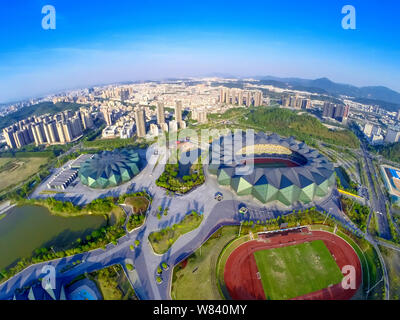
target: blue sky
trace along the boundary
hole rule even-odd
[[[307,78],[329,77],[333,81],[358,85],[385,85],[400,92],[400,2],[395,0],[368,1],[350,0],[311,1],[280,0],[212,1],[104,0],[3,0],[0,16],[0,102],[11,101],[72,88],[129,80],[138,80],[205,75],[212,73],[224,73],[242,76],[262,75],[291,76]],[[55,7],[57,20],[56,30],[42,30],[41,25],[41,8],[48,3]],[[342,17],[341,8],[348,3],[356,8],[357,30],[344,30],[341,26]]]

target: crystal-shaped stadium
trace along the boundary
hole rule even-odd
[[[90,159],[81,164],[79,171],[79,177],[82,183],[92,188],[100,188],[102,189],[117,186],[130,180],[140,172],[141,162],[138,153],[133,150],[123,149],[122,150],[104,151],[95,155]]]
[[[233,143],[233,135],[223,136],[213,142],[210,151],[210,161],[208,171],[216,176],[219,184],[229,186],[239,195],[251,195],[263,203],[277,202],[286,206],[290,206],[299,203],[308,204],[317,199],[327,196],[335,182],[334,169],[332,164],[316,150],[308,147],[304,142],[297,142],[293,137],[283,138],[276,134],[268,135],[264,133],[256,133],[251,143],[247,142],[244,134],[239,137],[240,148],[236,147],[238,143]],[[248,171],[243,171],[244,168],[253,168]]]

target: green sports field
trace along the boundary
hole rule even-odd
[[[258,270],[261,276],[262,285],[267,299],[276,300],[280,300],[289,299],[323,289],[330,285],[339,283],[343,277],[341,271],[327,248],[322,240],[318,240],[295,245],[272,249],[256,251],[254,254]]]

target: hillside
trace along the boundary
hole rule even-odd
[[[0,130],[16,122],[24,119],[30,116],[36,115],[37,116],[42,115],[47,113],[54,114],[66,110],[71,110],[75,111],[84,105],[73,103],[62,102],[54,104],[51,102],[44,102],[27,107],[25,107],[13,113],[9,114],[4,117],[0,117]]]
[[[348,147],[355,148],[359,148],[359,141],[355,135],[348,130],[338,131],[332,131],[327,128],[317,119],[307,114],[298,114],[290,110],[279,108],[254,108],[246,114],[247,118],[242,120],[241,123],[259,130],[274,132],[284,136],[293,136],[298,140],[302,140],[311,146],[315,145],[314,139],[328,143]]]
[[[369,147],[375,152],[381,155],[385,158],[391,161],[400,163],[400,142],[397,142],[392,144],[386,145],[382,145],[371,147],[373,146]]]

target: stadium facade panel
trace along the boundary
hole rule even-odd
[[[82,183],[92,188],[100,188],[102,189],[117,186],[130,180],[141,171],[141,161],[138,153],[133,150],[123,149],[122,150],[106,151],[97,154],[92,158],[85,161],[80,167],[78,175]]]
[[[252,145],[248,145],[244,133],[241,138],[239,151],[235,151],[238,140],[231,135],[221,137],[215,140],[210,149],[210,161],[208,169],[211,174],[216,175],[218,183],[225,186],[229,186],[239,195],[251,195],[263,203],[270,203],[276,201],[286,206],[290,206],[297,203],[309,204],[317,198],[326,197],[335,184],[334,167],[327,159],[316,150],[308,147],[304,142],[297,142],[293,137],[283,138],[276,134],[268,135],[264,133],[256,133]],[[253,169],[246,173],[238,173],[249,164],[253,164]]]

